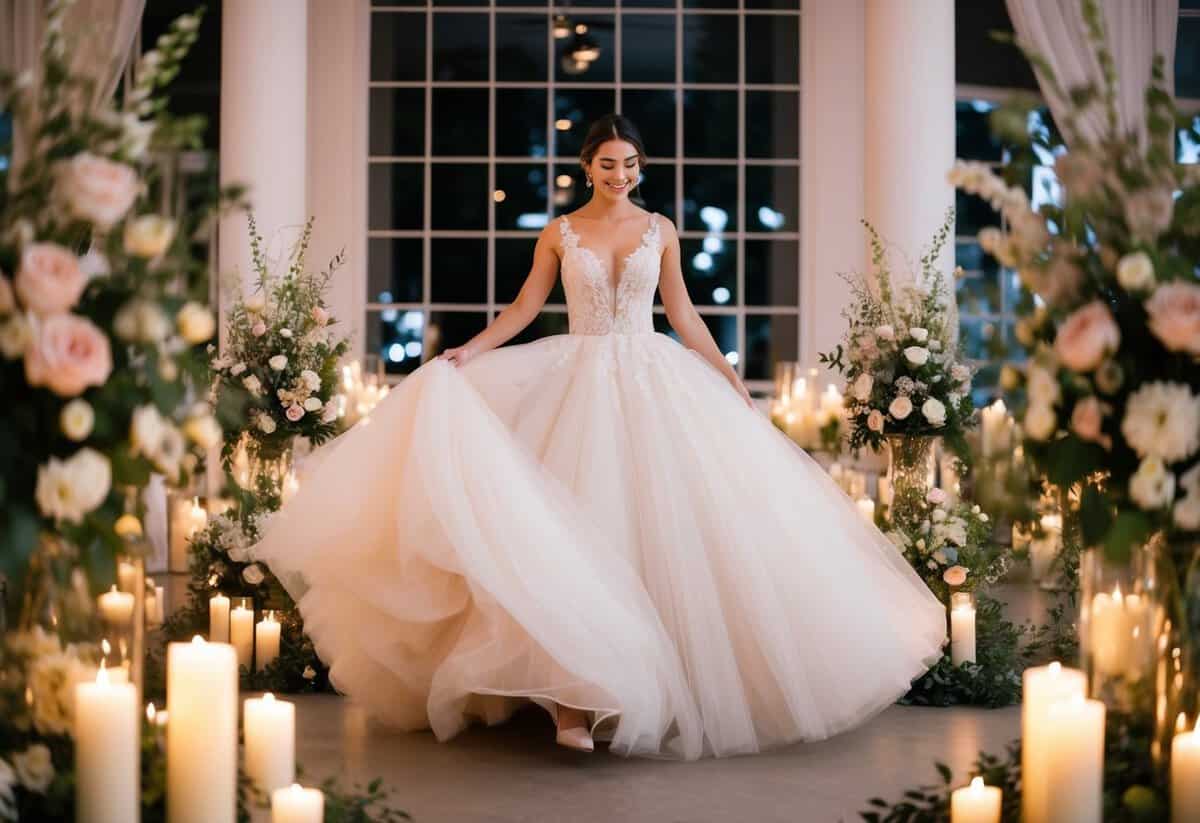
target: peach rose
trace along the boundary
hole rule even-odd
[[[1067,367],[1078,372],[1087,372],[1093,370],[1101,363],[1105,356],[1118,348],[1120,343],[1120,332],[1107,306],[1098,300],[1090,303],[1072,313],[1058,331],[1054,346],[1055,353]]]
[[[1102,432],[1102,425],[1104,414],[1104,409],[1098,398],[1094,396],[1089,396],[1076,403],[1071,417],[1070,426],[1071,430],[1082,440],[1099,443],[1108,449],[1111,445],[1111,438]]]
[[[140,185],[136,171],[131,167],[83,152],[64,162],[60,167],[57,182],[58,192],[74,216],[106,229],[118,222],[128,211],[136,200]]]
[[[112,355],[107,337],[88,320],[71,314],[61,314],[46,318],[38,323],[25,357],[26,377],[31,386],[44,386],[62,397],[79,396],[87,387],[103,385],[112,370]]]
[[[324,308],[317,306],[312,309],[311,316],[315,323],[319,326],[323,326],[327,325],[329,318],[328,312]]]
[[[20,259],[14,282],[16,294],[26,308],[39,315],[58,314],[69,310],[77,303],[87,283],[76,256],[63,247],[48,243],[28,245]]]
[[[943,573],[943,578],[944,582],[951,586],[959,586],[965,584],[969,571],[966,567],[956,565],[949,568]]]
[[[287,409],[285,413],[288,420],[293,422],[297,422],[304,416],[305,412],[304,408],[298,404],[292,404]]]
[[[1159,286],[1145,304],[1149,319],[1149,327],[1154,334],[1169,350],[1186,352],[1200,357],[1200,285],[1177,282]]]

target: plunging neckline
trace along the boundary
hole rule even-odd
[[[572,247],[589,255],[606,273],[606,280],[611,291],[616,294],[634,257],[644,249],[649,247],[650,240],[657,225],[655,218],[657,213],[649,213],[650,224],[642,233],[640,242],[633,250],[623,257],[614,282],[609,262],[600,256],[597,252],[580,242],[580,238],[571,225],[567,215],[560,216],[572,239]]]

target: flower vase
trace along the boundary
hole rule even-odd
[[[907,529],[914,527],[924,519],[927,506],[927,496],[931,488],[935,469],[934,459],[936,438],[929,436],[889,435],[887,439],[889,450],[889,472],[892,500],[890,509],[891,519],[898,528]]]

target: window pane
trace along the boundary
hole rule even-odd
[[[800,10],[800,0],[745,0],[745,9],[788,10]]]
[[[487,312],[433,311],[430,315],[428,327],[425,337],[426,348],[425,355],[426,360],[433,358],[446,349],[463,345],[487,326]]]
[[[549,312],[543,311],[523,330],[515,336],[507,345],[517,345],[529,343],[548,336],[566,334],[569,330],[569,318],[565,312]]]
[[[371,238],[368,242],[368,302],[389,303],[421,302],[422,298],[422,279],[423,241],[419,238]]]
[[[496,165],[496,185],[497,193],[493,198],[496,217],[495,224],[497,229],[502,230],[527,228],[544,225],[547,219],[547,206],[549,193],[547,183],[547,168],[545,164],[534,165],[505,163]],[[497,201],[498,193],[503,191],[503,199]]]
[[[957,188],[955,192],[956,208],[956,235],[961,236],[975,236],[984,226],[1000,226],[1000,216],[987,202],[976,196],[967,194]]]
[[[733,166],[684,166],[684,230],[705,230],[716,232],[736,230],[737,198],[737,169]]]
[[[994,320],[970,317],[963,317],[960,322],[960,341],[963,346],[965,354],[969,359],[983,361],[997,359],[1005,353],[1005,343],[1002,324]]]
[[[571,20],[577,30],[567,38],[555,41],[555,81],[561,83],[588,82],[614,82],[614,20],[612,15],[572,15]],[[579,33],[579,26],[586,26],[586,31]]]
[[[798,339],[798,317],[786,315],[747,315],[746,320],[746,354],[744,375],[746,380],[767,380],[773,378],[775,363],[779,361],[796,360],[799,352]]]
[[[587,132],[593,122],[614,110],[614,91],[608,90],[579,89],[581,90],[555,90],[555,116],[557,121],[564,121],[556,124],[556,154],[560,157],[578,157]],[[567,125],[566,129],[557,129],[557,125]]]
[[[747,166],[746,171],[746,231],[760,232],[769,231],[798,231],[799,221],[799,170],[795,167]]]
[[[706,8],[737,9],[737,0],[684,0],[683,4],[685,8]]]
[[[547,92],[543,89],[520,89],[498,88],[496,92],[496,151],[498,156],[521,156],[544,157],[547,153],[546,121],[547,117]]]
[[[644,178],[638,189],[638,196],[647,210],[661,214],[674,221],[676,217],[675,200],[675,164],[655,163],[643,170]]]
[[[749,240],[745,240],[745,301],[747,305],[786,306],[793,307],[799,305],[799,242],[792,240]]]
[[[369,229],[423,229],[423,165],[419,163],[370,163],[369,168]]]
[[[671,15],[622,15],[622,78],[624,82],[654,82],[673,83],[675,79],[675,18]]]
[[[487,239],[433,238],[431,242],[431,301],[437,303],[487,303]]]
[[[963,267],[965,274],[957,284],[957,293],[961,312],[968,314],[982,314],[999,313],[1004,310],[1002,291],[1001,271],[996,260],[989,255],[984,254],[978,244],[973,241],[956,242],[956,264]]]
[[[644,142],[647,154],[651,157],[676,157],[676,93],[671,90],[637,90],[631,89],[622,91],[622,113],[636,124]]]
[[[794,92],[773,92],[747,91],[746,96],[746,156],[752,158],[785,158],[794,159],[799,157],[799,127],[800,107],[799,94]]]
[[[440,155],[467,156],[486,156],[488,152],[489,115],[487,89],[461,88],[436,88],[432,90],[433,103],[432,153]]]
[[[370,92],[370,154],[376,156],[424,155],[424,89],[372,88]]]
[[[715,237],[702,239],[685,239],[681,241],[681,267],[692,302],[698,306],[735,305],[737,300],[736,287],[736,243],[732,240],[726,240]]]
[[[736,353],[735,357],[740,359],[741,354],[737,338],[737,326],[736,317],[729,315],[702,315],[703,320],[711,333],[721,352],[728,357],[732,353]]]
[[[989,123],[991,111],[995,108],[994,104],[983,101],[960,101],[956,102],[956,157],[971,160],[998,162],[1002,159],[1003,149],[1000,141],[993,136]]]
[[[424,349],[424,311],[386,309],[367,311],[367,318],[365,348],[367,355],[376,354],[383,360],[387,374],[409,374],[420,366],[423,359]]]
[[[488,14],[443,12],[434,14],[433,59],[433,81],[488,81],[488,43],[489,37]]]
[[[547,77],[547,20],[545,15],[515,14],[497,13],[496,18],[496,63],[497,79],[501,81],[545,81]]]
[[[433,164],[431,180],[432,208],[432,229],[487,229],[487,209],[491,199],[487,186],[487,166],[483,164]]]
[[[377,81],[420,81],[425,79],[426,46],[425,29],[425,13],[373,13],[371,19],[371,79]]]
[[[689,90],[684,92],[684,148],[686,156],[697,157],[736,157],[738,144],[737,124],[738,120],[737,91],[707,91]]]
[[[510,303],[515,300],[531,268],[537,237],[531,234],[528,238],[497,238],[495,242],[496,270],[496,302],[502,304]],[[557,280],[546,301],[551,304],[565,304],[565,299],[560,280]]]
[[[683,78],[685,83],[736,83],[738,79],[738,28],[735,17],[720,15],[696,15],[684,15],[684,55]]]
[[[586,203],[591,197],[591,190],[586,187],[584,173],[578,165],[570,165],[563,163],[555,166],[555,173],[554,215],[567,214],[577,209]]]
[[[799,84],[799,58],[800,42],[798,17],[775,15],[745,15],[746,82],[766,84]]]

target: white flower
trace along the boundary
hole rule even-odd
[[[108,276],[111,272],[111,266],[107,258],[94,244],[79,260],[80,270],[89,281],[96,278]]]
[[[35,743],[28,747],[25,751],[12,756],[14,770],[19,781],[29,791],[43,795],[55,776],[55,770],[52,763],[50,750],[45,744]]]
[[[30,665],[27,684],[33,695],[32,715],[34,728],[42,734],[66,735],[71,733],[74,725],[74,709],[75,687],[78,683],[95,679],[95,669],[81,661],[73,648],[69,647],[59,653],[42,656],[33,660]]]
[[[247,367],[244,363],[239,362],[235,364],[230,368],[230,372],[231,376],[236,377],[240,375],[246,371]]]
[[[1030,438],[1040,441],[1048,440],[1057,430],[1057,416],[1053,408],[1046,404],[1031,401],[1031,405],[1027,409],[1024,421],[1025,432]]]
[[[253,564],[243,569],[242,577],[248,584],[256,586],[262,583],[265,578],[262,568],[257,564]]]
[[[1170,504],[1174,497],[1175,489],[1175,476],[1166,469],[1163,460],[1158,456],[1151,456],[1144,459],[1130,480],[1130,496],[1141,508],[1149,510],[1159,509]]]
[[[919,343],[923,343],[927,341],[929,335],[928,330],[922,327],[910,327],[908,331],[909,337]]]
[[[911,346],[904,349],[904,355],[907,361],[916,366],[922,366],[929,360],[929,352],[927,348],[919,346]]]
[[[306,665],[306,666],[302,673],[302,677],[307,680],[313,680],[316,676],[316,672],[311,665]]]
[[[865,403],[869,400],[873,384],[873,378],[871,374],[863,372],[856,379],[850,387],[849,392],[851,396],[860,401]]]
[[[944,509],[938,508],[932,512],[931,518],[935,524],[945,521],[947,517],[947,513]]]
[[[207,341],[213,336],[216,330],[216,320],[210,309],[194,301],[188,301],[179,311],[176,318],[177,324],[180,334],[185,341],[193,345]]]
[[[153,214],[147,214],[132,219],[126,222],[123,241],[125,249],[129,254],[148,259],[156,258],[165,252],[174,238],[176,227],[173,220]]]
[[[881,433],[884,429],[885,421],[883,414],[877,409],[873,409],[868,413],[867,423],[868,429],[877,433]]]
[[[1155,280],[1154,266],[1148,255],[1144,252],[1139,251],[1123,256],[1118,262],[1116,269],[1116,275],[1118,282],[1125,290],[1133,292],[1147,290],[1154,284]]]
[[[222,440],[222,431],[220,426],[211,414],[203,414],[189,418],[183,425],[184,434],[203,449],[208,450],[215,448]]]
[[[163,309],[155,302],[139,298],[135,298],[129,301],[118,310],[113,321],[113,328],[118,338],[130,342],[143,342],[152,343],[162,341],[170,331],[169,321]]]
[[[273,417],[264,413],[259,415],[258,420],[258,426],[261,431],[267,434],[270,434],[276,431],[277,425]]]
[[[945,564],[948,562],[948,558],[943,550],[939,549],[932,553],[932,558],[941,564]]]
[[[924,403],[921,410],[923,415],[930,424],[934,426],[942,426],[946,420],[946,408],[942,402],[934,398],[928,398]]]
[[[895,339],[895,331],[893,326],[889,324],[883,324],[875,328],[875,334],[878,339],[887,341],[891,341]]]
[[[940,532],[942,533],[946,540],[960,547],[965,546],[967,541],[965,526],[961,521],[944,523],[940,528]]]
[[[14,360],[22,357],[32,340],[32,329],[25,317],[19,314],[15,314],[0,323],[0,351],[7,360]]]
[[[243,386],[252,394],[257,395],[261,393],[262,387],[260,380],[256,375],[250,374],[243,379],[242,382]]]
[[[95,416],[93,408],[87,401],[77,398],[65,404],[60,413],[60,426],[64,434],[71,440],[77,442],[85,440],[90,434],[94,425]]]
[[[269,359],[268,363],[271,368],[276,371],[281,371],[287,367],[288,359],[284,354],[277,354]]]
[[[148,404],[135,409],[131,419],[130,440],[134,452],[151,459],[158,453],[163,439],[166,427],[166,423],[155,406]]]
[[[913,406],[911,399],[907,396],[902,395],[895,398],[889,406],[889,412],[895,420],[903,420],[907,418],[912,411]]]
[[[280,336],[290,340],[293,336],[293,332],[288,328],[281,328],[279,331]]]
[[[39,467],[35,495],[41,513],[57,522],[65,521],[77,524],[81,523],[84,516],[99,507],[108,495],[111,487],[111,468],[108,458],[91,448],[83,448],[65,461],[52,457],[47,464]]]
[[[1188,386],[1179,383],[1153,382],[1142,386],[1129,397],[1121,430],[1129,444],[1140,457],[1157,456],[1169,463],[1189,458],[1200,446],[1200,398],[1190,392]]]
[[[311,396],[304,401],[303,406],[306,411],[310,412],[314,412],[322,408],[323,404],[319,397]]]
[[[315,392],[319,390],[321,386],[321,380],[318,374],[314,371],[310,369],[305,369],[301,372],[300,377],[309,391]]]
[[[971,375],[969,368],[961,364],[956,364],[951,367],[950,372],[951,378],[957,382],[962,383],[968,381]]]
[[[1176,525],[1184,530],[1200,530],[1200,495],[1189,495],[1176,503],[1173,512],[1173,518]]]
[[[263,312],[266,307],[266,299],[264,294],[260,293],[255,293],[246,298],[244,302],[244,306],[249,312],[257,314]]]
[[[154,456],[154,461],[157,467],[169,480],[173,480],[178,476],[183,459],[187,449],[186,442],[182,433],[170,423],[164,425],[163,435],[157,452]]]
[[[1055,374],[1050,370],[1039,365],[1034,365],[1029,368],[1027,389],[1029,398],[1031,404],[1049,407],[1057,403],[1061,396],[1061,388]]]

